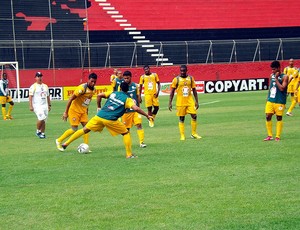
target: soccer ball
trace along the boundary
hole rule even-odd
[[[89,151],[89,146],[87,144],[83,143],[79,145],[77,149],[79,153],[88,153]]]

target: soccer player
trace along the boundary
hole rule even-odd
[[[266,104],[265,108],[266,118],[266,127],[268,135],[263,141],[269,141],[273,140],[272,127],[272,117],[275,113],[277,120],[276,127],[276,134],[275,141],[280,141],[280,136],[282,131],[283,125],[282,117],[284,112],[286,101],[287,96],[288,76],[283,73],[281,73],[280,68],[280,61],[273,61],[270,66],[272,70],[272,73],[270,77],[270,83],[268,95]]]
[[[170,95],[169,102],[169,110],[172,111],[172,103],[175,91],[177,89],[177,95],[176,106],[177,112],[176,114],[179,118],[179,124],[180,140],[185,140],[185,130],[184,121],[187,114],[191,114],[191,130],[192,128],[191,138],[196,139],[201,139],[202,137],[197,134],[197,115],[196,111],[199,107],[198,99],[198,95],[196,89],[196,85],[193,77],[187,74],[187,66],[183,64],[180,68],[180,76],[175,77],[172,82]]]
[[[78,129],[79,123],[84,127],[88,121],[88,108],[93,96],[96,92],[95,86],[97,81],[97,75],[94,73],[89,74],[87,83],[79,85],[75,90],[73,94],[69,99],[67,103],[66,108],[63,114],[62,119],[66,122],[69,116],[69,120],[71,127],[62,134],[56,141],[57,148],[60,149],[62,148],[61,143]],[[89,135],[87,134],[83,136],[84,143],[89,144]]]
[[[112,81],[117,77],[117,73],[118,69],[116,67],[113,71],[113,73],[110,77],[110,82],[114,82]]]
[[[42,79],[43,75],[41,72],[37,72],[35,76],[35,78],[36,82],[30,86],[29,91],[29,109],[35,113],[37,117],[37,122],[36,124],[37,128],[36,132],[36,136],[42,139],[46,138],[45,132],[46,126],[46,122],[48,115],[48,113],[51,109],[51,103],[48,86],[44,84]]]
[[[123,71],[119,70],[117,72],[116,78],[111,82],[112,90],[114,91],[118,91],[119,89],[120,84],[123,82],[124,82],[122,72]]]
[[[8,87],[9,81],[7,78],[7,74],[3,72],[2,77],[0,80],[0,102],[2,106],[2,111],[3,119],[6,120],[10,120],[12,119],[11,112],[13,108],[14,104],[14,103],[10,95],[9,94],[9,89]],[[8,103],[10,104],[8,110],[6,114],[6,103]]]
[[[153,120],[149,119],[149,125],[150,127],[154,127],[154,120],[158,112],[159,108],[159,94],[161,86],[160,85],[160,81],[158,75],[155,73],[151,73],[150,68],[147,64],[143,67],[144,73],[140,78],[139,85],[140,83],[140,95],[142,92],[143,85],[144,87],[145,105],[148,111],[148,115],[152,116]],[[140,97],[140,103],[142,103],[142,97]]]
[[[299,72],[297,67],[294,66],[294,61],[295,60],[291,59],[289,61],[289,66],[285,67],[283,73],[288,76],[289,80],[288,81],[287,93],[290,94],[291,94],[291,104],[286,114],[288,116],[293,116],[292,111],[295,107],[297,103],[297,99],[295,96],[296,87],[298,82],[298,76]]]
[[[77,139],[81,136],[91,131],[97,132],[95,131],[101,132],[106,127],[112,136],[115,136],[119,134],[123,135],[123,139],[126,151],[126,158],[133,158],[137,157],[132,153],[131,139],[129,131],[121,121],[117,120],[125,113],[126,109],[132,109],[150,119],[152,118],[134,103],[134,102],[128,95],[129,86],[126,82],[122,82],[120,86],[121,91],[117,91],[102,93],[98,94],[97,98],[97,102],[98,110],[97,115],[92,118],[85,126],[85,127],[77,131],[62,145],[62,149],[59,151],[64,151],[70,143]],[[107,98],[107,100],[102,109],[101,107],[101,98]]]
[[[132,109],[127,109],[125,113],[122,117],[122,120],[128,130],[134,125],[137,127],[137,132],[139,140],[139,143],[141,148],[145,148],[147,146],[144,142],[144,130],[142,126],[142,119],[141,115],[134,110]],[[123,78],[125,82],[129,85],[129,89],[127,93],[133,100],[136,104],[138,107],[139,105],[140,97],[139,88],[137,84],[133,82],[132,81],[132,73],[129,71],[125,71],[123,74]]]

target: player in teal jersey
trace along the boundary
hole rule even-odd
[[[128,130],[130,130],[130,129],[133,125],[137,127],[137,132],[139,140],[139,143],[141,148],[145,148],[147,146],[144,142],[144,130],[142,126],[142,118],[140,114],[136,112],[132,109],[127,109],[125,113],[122,117],[122,120]],[[140,98],[139,87],[136,83],[135,83],[131,81],[132,75],[133,74],[129,71],[125,71],[123,74],[123,78],[125,82],[129,84],[129,89],[127,93],[134,101],[139,107]]]
[[[265,109],[266,117],[266,127],[268,135],[263,141],[268,141],[273,140],[272,127],[272,117],[275,113],[277,120],[276,127],[276,134],[275,141],[280,141],[280,136],[282,131],[283,123],[282,118],[284,111],[286,102],[287,94],[288,78],[285,74],[280,71],[280,61],[272,61],[271,66],[272,72],[270,80],[270,84],[267,101]]]
[[[3,119],[6,120],[10,120],[12,119],[11,112],[13,108],[14,104],[14,103],[12,99],[9,94],[8,86],[9,82],[7,78],[7,74],[5,73],[2,74],[2,79],[0,79],[0,102],[2,106],[2,111]],[[8,110],[6,114],[6,103],[8,103],[10,104]]]
[[[85,126],[85,127],[77,131],[63,144],[61,149],[58,150],[64,151],[70,143],[77,139],[81,136],[91,131],[97,132],[95,131],[101,132],[106,127],[112,136],[115,136],[119,134],[123,135],[123,139],[126,151],[126,158],[135,158],[136,156],[132,153],[130,133],[124,124],[120,121],[118,119],[125,113],[126,109],[130,109],[130,108],[143,115],[149,119],[153,118],[146,113],[134,103],[134,102],[127,94],[129,86],[126,82],[122,82],[120,86],[121,91],[108,92],[104,93],[100,93],[97,97],[97,102],[98,110],[97,115],[92,118]],[[107,98],[105,105],[101,108],[101,98]]]

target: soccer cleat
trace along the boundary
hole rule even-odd
[[[180,140],[183,141],[185,140],[185,136],[183,135],[181,135]]]
[[[12,120],[14,118],[10,115],[6,115],[5,119],[6,118],[5,120]]]
[[[40,139],[45,139],[46,137],[47,136],[43,133],[42,132],[39,136]]]
[[[56,138],[55,143],[56,141],[56,146],[59,151],[64,151],[64,147],[63,149],[61,142],[59,142]]]
[[[275,141],[279,142],[277,141],[280,141],[280,138],[278,137],[276,137],[275,140]]]
[[[272,136],[268,136],[263,140],[265,141],[269,141],[273,140],[273,137]]]
[[[140,144],[140,148],[144,148],[148,146],[144,143],[142,141]]]
[[[57,146],[58,150],[62,152],[65,151],[66,147],[67,149],[67,145],[63,144],[62,143],[61,148],[58,148],[58,146]]]
[[[40,138],[40,136],[42,133],[38,131],[36,132],[36,136]]]
[[[126,155],[126,159],[138,158],[136,157],[139,157],[132,154],[127,156]]]
[[[286,115],[288,116],[292,116],[294,115],[290,112],[287,112]]]
[[[197,134],[192,134],[191,137],[193,139],[201,139],[202,137]]]
[[[154,127],[154,120],[153,119],[149,119],[149,127],[152,127],[150,128]]]

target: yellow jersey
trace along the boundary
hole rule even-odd
[[[145,75],[145,74],[140,77],[140,79],[139,84],[142,85],[143,83],[144,87],[144,94],[147,95],[155,95],[153,94],[157,93],[157,83],[160,81],[158,75],[156,73],[152,73],[149,75]]]
[[[193,77],[188,75],[186,78],[181,77],[179,76],[173,79],[171,86],[173,88],[177,89],[177,93],[176,106],[193,106],[195,105],[195,101],[194,101],[192,89],[195,88],[196,88],[196,84],[193,78]]]
[[[76,89],[75,88],[74,94],[76,97],[72,102],[70,108],[70,110],[73,110],[74,112],[81,113],[87,113],[87,110],[90,103],[94,94],[96,93],[96,89],[95,88],[92,90],[87,87],[87,83],[79,85]]]

